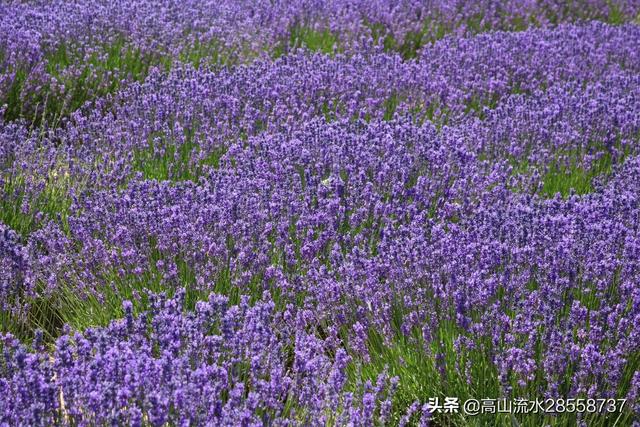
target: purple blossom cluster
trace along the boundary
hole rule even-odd
[[[21,120],[0,123],[0,350],[0,423],[11,425],[369,425],[426,420],[425,396],[411,395],[401,367],[412,361],[380,359],[379,347],[400,352],[408,346],[428,361],[419,366],[433,392],[482,388],[495,379],[497,397],[627,398],[629,406],[619,417],[630,425],[640,420],[640,80],[639,25],[592,22],[552,25],[576,19],[601,19],[617,13],[629,22],[637,16],[638,2],[458,2],[452,9],[449,2],[354,2],[190,3],[138,1],[117,3],[39,2],[2,4],[0,26],[13,25],[0,42],[4,71],[0,96],[7,92],[18,62],[32,60],[29,76],[36,76],[47,51],[72,42],[93,60],[96,32],[127,40],[144,54],[180,58],[185,49],[214,40],[234,52],[276,45],[296,25],[329,29],[347,43],[330,55],[293,49],[274,59],[263,55],[229,68],[206,68],[175,62],[170,70],[149,66],[148,73],[63,119],[33,127]],[[397,41],[438,31],[435,22],[454,34],[420,48],[415,59],[408,60],[373,40],[377,22]],[[521,32],[493,31],[476,35],[483,27]]]
[[[24,246],[20,244],[19,237],[15,231],[1,223],[0,225],[0,270],[3,274],[0,284],[0,292],[3,310],[14,311],[14,315],[19,314],[15,311],[20,309],[20,305],[13,302],[14,298],[22,292],[24,288],[24,272],[29,259],[29,255]]]

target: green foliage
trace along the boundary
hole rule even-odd
[[[134,170],[141,172],[145,179],[154,179],[160,181],[170,180],[178,182],[188,180],[196,182],[205,172],[208,167],[218,168],[220,159],[226,152],[226,147],[222,146],[212,149],[207,153],[203,153],[202,149],[198,143],[195,130],[185,130],[185,133],[178,142],[176,138],[159,133],[150,137],[148,148],[134,150]]]
[[[631,152],[630,145],[622,146],[618,137],[617,142],[610,148],[599,142],[594,142],[584,149],[571,150],[557,153],[558,157],[564,159],[551,164],[542,177],[543,186],[540,193],[546,197],[552,197],[559,192],[563,197],[567,197],[573,192],[579,195],[589,194],[594,191],[595,180],[606,180],[612,173],[615,165],[622,164]],[[588,155],[594,158],[588,163],[583,159]],[[640,135],[636,135],[633,139],[640,140]]]
[[[624,14],[619,5],[609,0],[608,6],[609,4],[609,15],[605,21],[610,24],[615,25],[621,25],[625,23],[627,19]]]
[[[400,101],[397,94],[394,94],[388,98],[384,103],[384,114],[383,118],[385,121],[389,121],[392,119]]]
[[[581,195],[589,194],[595,191],[597,181],[605,181],[613,172],[616,165],[622,164],[631,152],[630,145],[622,146],[618,137],[618,141],[609,147],[600,142],[592,142],[586,147],[570,149],[560,149],[555,152],[552,159],[543,164],[530,163],[526,153],[518,158],[511,158],[507,159],[513,167],[512,176],[529,177],[533,172],[542,170],[540,180],[540,187],[537,193],[546,198],[552,198],[559,194],[565,199],[572,194]],[[527,191],[522,188],[514,188],[513,191]],[[640,136],[636,135],[634,140],[638,140]]]
[[[542,178],[543,182],[543,186],[541,190],[541,194],[546,197],[552,197],[559,193],[566,198],[573,192],[578,195],[590,194],[593,190],[593,186],[594,178],[601,176],[610,174],[612,170],[612,158],[610,154],[606,152],[588,168],[581,166],[574,161],[569,165],[552,165]]]
[[[23,313],[11,313],[4,310],[0,310],[0,333],[10,333],[24,342],[29,342],[34,338],[36,329],[42,330],[46,340],[51,342],[60,335],[64,322],[57,303],[58,296],[44,296],[29,300],[24,299],[20,296],[16,298],[21,301],[23,309]]]
[[[187,308],[193,309],[196,301],[204,299],[206,295],[195,287],[195,273],[190,267],[187,261],[179,257],[172,259],[166,257],[155,250],[148,266],[143,273],[138,274],[126,268],[121,268],[95,273],[100,280],[105,286],[78,294],[78,287],[68,283],[61,283],[57,293],[59,298],[56,302],[63,321],[76,330],[83,330],[89,327],[108,325],[112,320],[123,317],[122,304],[126,299],[134,303],[134,309],[138,312],[150,309],[149,300],[147,292],[162,293],[172,297],[176,290],[182,288],[186,289],[186,304]],[[156,265],[159,260],[176,263],[178,275],[174,282],[168,282],[163,278],[163,273]]]
[[[225,57],[225,53],[217,40],[211,40],[207,42],[203,42],[197,39],[194,44],[184,49],[180,54],[179,58],[181,62],[190,64],[197,68],[205,64],[216,64],[230,61],[230,57]]]
[[[67,218],[72,202],[69,192],[72,184],[69,175],[62,166],[58,169],[54,169],[49,172],[49,176],[40,183],[42,189],[34,195],[25,193],[27,177],[18,175],[4,178],[4,185],[0,202],[0,220],[22,236],[26,236],[39,227],[42,222],[38,217],[60,222],[64,230],[68,231]]]
[[[283,39],[273,48],[272,55],[275,58],[280,57],[295,49],[303,47],[313,52],[317,52],[330,55],[334,53],[334,49],[339,49],[339,40],[338,35],[330,31],[329,29],[319,30],[302,25],[296,24],[289,29],[288,37]]]

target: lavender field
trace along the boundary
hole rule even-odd
[[[622,426],[640,426],[640,0],[329,0],[1,0],[0,13],[0,427],[9,426]],[[463,402],[543,402],[542,407],[470,412]]]

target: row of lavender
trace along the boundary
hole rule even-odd
[[[0,3],[0,105],[7,104],[6,117],[13,119],[22,117],[34,122],[59,119],[78,109],[85,103],[117,90],[123,81],[143,80],[153,65],[170,68],[175,60],[197,64],[230,64],[243,63],[264,56],[279,56],[302,46],[328,53],[335,51],[370,53],[380,49],[398,51],[406,58],[414,57],[425,44],[449,34],[473,34],[490,30],[508,30],[539,26],[545,27],[564,22],[595,19],[613,23],[633,21],[640,12],[640,4],[634,0],[585,0],[570,2],[550,0],[503,2],[493,0],[452,2],[448,1],[383,0],[373,1],[201,1],[149,0],[137,1],[76,0],[32,1],[13,0]]]
[[[421,51],[417,62],[386,54],[321,56],[299,53],[214,72],[177,65],[169,75],[154,70],[146,80],[99,101],[92,110],[74,114],[59,129],[31,129],[19,122],[1,126],[2,202],[0,248],[2,327],[32,342],[29,350],[10,335],[3,335],[4,362],[0,363],[0,419],[9,425],[38,424],[327,424],[399,422],[431,396],[487,397],[618,397],[630,400],[621,422],[637,419],[640,388],[640,295],[639,280],[640,164],[636,156],[640,125],[640,27],[593,24],[511,33],[492,33],[471,38],[449,37]],[[595,415],[580,421],[607,423],[611,418]],[[567,181],[581,194],[559,188],[558,180]],[[52,352],[46,342],[59,334]],[[430,415],[425,407],[412,420]],[[520,421],[540,424],[542,417]]]

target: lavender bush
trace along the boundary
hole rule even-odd
[[[66,2],[49,0],[0,4],[0,238],[0,425],[635,425],[640,423],[640,62],[638,2],[456,2],[217,2],[189,1]],[[433,411],[429,397],[498,398],[627,399],[621,411],[466,415]]]

